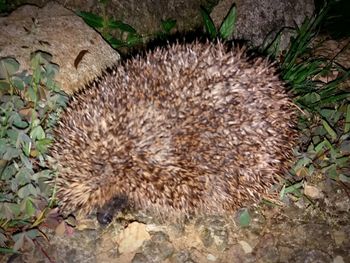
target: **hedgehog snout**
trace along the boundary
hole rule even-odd
[[[97,210],[97,218],[98,222],[102,225],[107,225],[111,223],[115,215],[119,212],[124,210],[128,205],[128,200],[127,196],[123,195],[118,195],[120,196],[116,196],[111,200],[107,202],[101,207]]]

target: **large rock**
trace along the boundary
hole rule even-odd
[[[204,6],[208,11],[214,7],[211,15],[216,25],[219,26],[232,4],[236,3],[238,15],[234,38],[247,40],[250,45],[255,46],[261,45],[268,34],[270,34],[269,40],[271,41],[279,30],[284,27],[295,27],[295,25],[301,25],[305,18],[312,16],[314,9],[314,0],[285,0],[281,1],[269,0],[193,0],[183,1],[175,0],[161,1],[147,0],[139,1],[119,0],[117,1],[107,1],[106,13],[108,17],[112,17],[117,20],[120,20],[133,26],[137,31],[145,36],[150,36],[160,29],[161,21],[170,18],[177,20],[176,30],[183,32],[187,32],[194,29],[203,28],[203,20],[200,13],[200,6]],[[103,5],[97,0],[57,0],[72,10],[92,12],[103,16]],[[291,34],[287,29],[282,38],[282,48],[287,48]],[[46,0],[24,0],[39,4],[42,4]],[[117,33],[116,37],[121,37]]]
[[[271,33],[270,41],[274,37],[279,30],[284,27],[293,27],[301,24],[306,17],[310,17],[313,13],[314,9],[314,0],[286,0],[282,1],[268,0],[262,0],[258,1],[252,0],[200,0],[180,1],[176,0],[164,1],[160,1],[146,0],[138,2],[126,0],[108,2],[107,14],[111,17],[121,20],[131,25],[136,28],[138,32],[147,35],[159,30],[162,19],[172,18],[177,20],[177,30],[182,31],[188,31],[203,26],[203,20],[200,14],[200,7],[201,5],[210,10],[213,6],[212,17],[218,27],[232,5],[235,2],[238,12],[238,18],[234,38],[247,40],[250,45],[257,46],[262,44],[267,35]],[[86,0],[58,0],[74,10],[83,10],[103,14],[102,9],[97,0],[91,0],[87,2]],[[290,34],[286,33],[282,40],[282,47],[284,48],[288,45]]]
[[[235,3],[237,8],[237,14],[236,29],[233,38],[246,40],[250,44],[254,46],[260,46],[268,35],[270,36],[267,40],[271,41],[282,28],[300,26],[306,17],[312,17],[314,10],[314,0],[286,0],[282,1],[268,0],[262,0],[258,1],[254,0],[223,0],[215,7],[211,15],[215,24],[219,26],[231,6]],[[283,49],[288,46],[290,34],[286,30],[283,36],[281,46]]]
[[[119,54],[108,45],[97,32],[85,24],[83,20],[71,11],[54,2],[50,2],[41,9],[37,7],[28,5],[19,8],[6,17],[0,17],[0,57],[13,57],[17,59],[21,65],[22,69],[29,69],[30,53],[39,50],[44,51],[53,55],[53,63],[60,65],[60,71],[56,78],[65,92],[71,93],[80,88],[100,74],[106,68],[116,63],[120,58]]]

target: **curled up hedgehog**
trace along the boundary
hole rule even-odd
[[[114,202],[121,208],[131,205],[136,209],[155,211],[162,214],[215,213],[231,212],[240,207],[254,203],[269,195],[269,191],[276,180],[288,168],[297,139],[296,122],[296,110],[273,66],[265,59],[248,57],[242,49],[228,49],[221,43],[203,43],[196,42],[189,44],[176,44],[154,50],[143,57],[136,57],[105,74],[73,98],[55,130],[55,141],[50,152],[56,162],[59,174],[56,180],[58,197],[65,211],[73,212],[77,210],[87,213]]]

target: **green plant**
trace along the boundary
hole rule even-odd
[[[11,252],[19,250],[22,246],[24,241],[32,242],[32,240],[41,235],[38,227],[49,210],[49,201],[53,191],[46,181],[53,176],[51,170],[47,168],[45,160],[47,151],[52,139],[51,131],[58,117],[59,110],[66,105],[67,96],[61,92],[54,79],[59,67],[51,62],[51,55],[38,51],[31,55],[31,75],[27,71],[19,72],[19,64],[14,58],[1,58],[0,63],[0,173],[0,183],[1,187],[0,198],[0,252]],[[13,250],[9,246],[14,242]]]
[[[0,13],[4,12],[8,9],[7,2],[6,0],[0,0]]]
[[[219,28],[217,30],[213,21],[210,16],[209,12],[203,7],[202,6],[200,11],[203,19],[207,34],[208,34],[211,39],[220,38],[224,40],[230,39],[228,38],[232,36],[232,35],[234,31],[237,13],[236,6],[232,5],[229,11],[226,16],[223,20]]]
[[[318,114],[314,114],[312,119],[302,118],[299,124],[300,128],[309,139],[305,145],[307,148],[306,152],[296,152],[299,159],[293,168],[293,173],[299,177],[303,178],[308,176],[312,176],[318,174],[322,174],[333,180],[339,180],[345,182],[350,182],[349,172],[350,164],[350,134],[349,130],[350,120],[350,105],[347,101],[342,103],[327,107],[321,108]]]
[[[327,17],[327,13],[332,3],[328,3],[318,14],[309,19],[306,19],[300,27],[295,29],[295,34],[291,39],[290,47],[286,51],[284,56],[277,43],[280,38],[276,37],[275,42],[268,47],[275,47],[267,50],[274,50],[269,54],[274,57],[279,57],[281,61],[280,65],[282,78],[290,85],[290,88],[295,97],[295,102],[302,111],[301,117],[299,121],[299,128],[305,137],[305,142],[303,146],[307,151],[295,151],[298,159],[291,172],[295,175],[296,180],[321,174],[334,180],[348,182],[350,181],[349,173],[350,165],[350,94],[346,89],[342,89],[340,84],[349,79],[350,71],[339,65],[334,60],[336,56],[332,59],[310,55],[312,48],[311,44],[323,22]],[[303,185],[298,183],[284,189],[282,195],[288,192],[292,192],[300,197],[299,189]],[[329,74],[334,71],[337,71],[339,76],[328,82],[321,81],[322,76]],[[343,51],[349,44],[342,49]]]
[[[290,85],[292,91],[297,97],[296,101],[301,108],[314,112],[321,108],[332,103],[338,103],[349,97],[349,93],[338,88],[340,83],[349,78],[350,71],[335,63],[331,60],[320,57],[310,56],[311,46],[311,42],[316,36],[322,24],[327,17],[328,12],[333,2],[330,2],[323,7],[318,14],[316,14],[311,18],[306,18],[300,27],[294,28],[294,34],[291,39],[289,48],[285,51],[281,50],[279,45],[283,29],[269,45],[262,47],[264,53],[268,53],[270,57],[279,58],[282,78]],[[334,70],[338,71],[340,76],[332,81],[327,83],[323,83],[319,81],[320,77],[328,74]]]
[[[88,12],[84,12],[82,11],[77,14],[81,16],[88,25],[98,30],[104,38],[104,39],[110,43],[113,48],[128,47],[134,46],[134,45],[142,43],[142,38],[133,27],[121,21],[108,18],[105,14],[101,16]],[[121,37],[120,39],[113,37],[112,32],[115,30],[119,30]]]
[[[281,199],[287,193],[292,193],[298,197],[302,196],[300,189],[304,186],[298,179],[321,173],[332,179],[346,182],[350,181],[348,174],[350,169],[350,93],[340,88],[340,84],[349,79],[350,71],[345,69],[340,65],[331,60],[325,58],[310,56],[311,44],[322,24],[328,16],[328,12],[334,2],[330,1],[320,11],[311,18],[307,18],[300,27],[296,27],[288,49],[284,51],[280,49],[280,41],[284,28],[269,45],[264,46],[260,48],[271,57],[279,59],[282,78],[288,83],[291,91],[295,97],[295,102],[303,113],[299,122],[299,129],[308,139],[304,146],[307,150],[305,152],[296,150],[297,161],[291,171],[297,182],[283,188],[281,192]],[[213,39],[218,37],[227,40],[234,30],[236,15],[236,9],[234,4],[217,30],[208,12],[203,7],[201,12],[208,35]],[[340,76],[324,84],[319,78],[333,71],[337,71]]]
[[[102,16],[100,16],[90,12],[78,12],[77,14],[82,17],[87,24],[92,27],[99,31],[103,37],[113,48],[118,49],[125,47],[128,48],[136,46],[144,43],[150,38],[157,36],[163,38],[169,34],[176,24],[176,20],[171,19],[163,20],[161,22],[161,30],[150,35],[142,35],[138,33],[133,27],[119,20],[115,20],[107,16],[106,11],[106,7],[108,0],[100,1],[103,8],[103,12]],[[115,35],[119,35],[120,37],[116,39]]]
[[[0,13],[8,12],[9,10],[13,8],[13,4],[15,3],[11,3],[7,0],[0,0]]]

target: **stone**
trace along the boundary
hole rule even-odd
[[[119,54],[107,44],[99,34],[91,28],[79,17],[73,12],[54,2],[49,2],[42,8],[29,5],[22,6],[5,17],[0,17],[0,57],[13,57],[21,64],[21,70],[30,69],[30,54],[38,50],[46,52],[53,56],[52,62],[58,65],[60,68],[59,74],[56,76],[56,80],[64,91],[70,94],[82,88],[90,81],[101,74],[105,69],[112,66],[117,63],[120,58]]]

